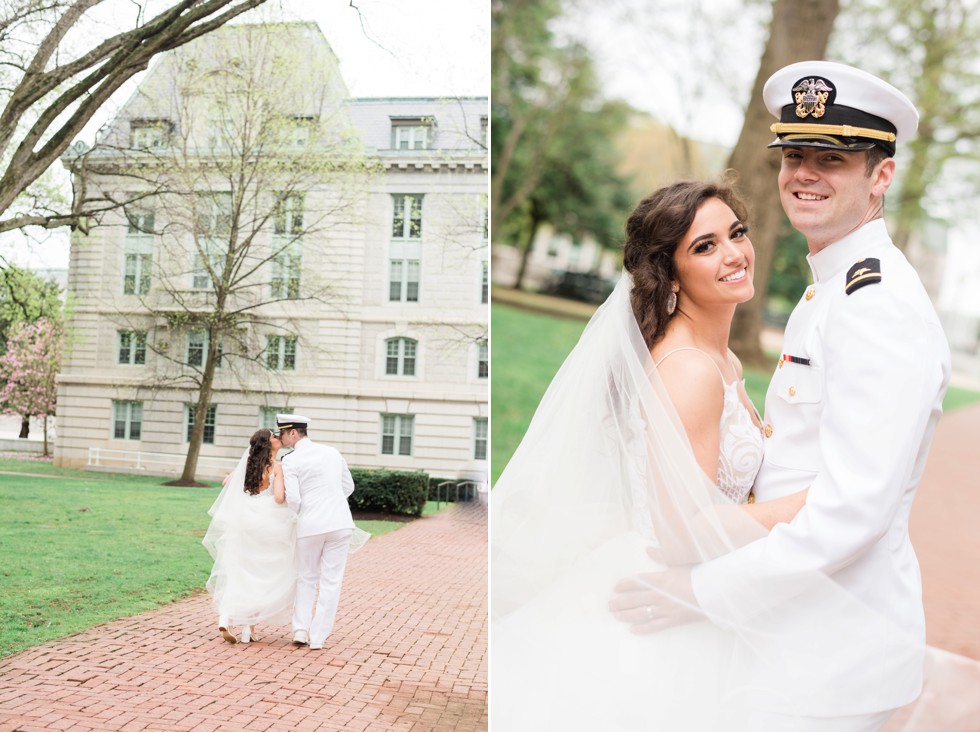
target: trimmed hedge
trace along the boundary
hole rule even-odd
[[[429,477],[427,473],[383,470],[373,470],[350,468],[356,489],[348,499],[351,510],[371,511],[420,516],[427,499],[429,491]]]

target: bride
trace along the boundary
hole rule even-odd
[[[686,732],[754,730],[750,719],[757,710],[775,710],[787,718],[812,716],[815,710],[852,708],[883,686],[920,678],[924,667],[933,668],[931,679],[950,685],[964,680],[939,653],[927,650],[818,572],[800,572],[728,589],[732,611],[724,618],[706,618],[692,598],[689,567],[722,555],[763,536],[777,523],[790,521],[804,504],[806,491],[771,502],[754,502],[750,490],[764,454],[760,419],[745,394],[740,365],[728,348],[728,334],[736,305],[752,297],[753,250],[748,239],[744,205],[727,185],[687,182],[665,187],[644,200],[629,218],[624,263],[627,273],[590,323],[546,393],[523,440],[491,494],[491,721],[493,730],[682,730]],[[649,635],[634,635],[610,601],[623,578],[652,574],[666,579],[653,588],[687,615],[687,622]],[[932,710],[913,709],[905,730],[940,730]],[[812,668],[839,668],[836,685],[811,684]],[[942,689],[935,685],[922,699],[937,699]]]
[[[218,616],[219,631],[224,639],[233,644],[240,641],[229,629],[234,625],[241,625],[240,642],[247,643],[254,639],[254,624],[261,622],[277,625],[289,625],[292,617],[298,569],[295,532],[296,515],[285,505],[285,492],[282,468],[275,458],[283,443],[268,429],[260,429],[252,435],[249,447],[232,473],[226,478],[224,487],[209,511],[212,520],[203,541],[215,562],[206,588],[212,596],[212,605]]]

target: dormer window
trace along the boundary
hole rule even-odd
[[[150,150],[168,147],[174,130],[174,124],[168,119],[135,119],[130,122],[130,147],[136,149],[146,149]]]
[[[399,150],[421,150],[428,149],[431,143],[434,124],[434,119],[416,117],[414,118],[392,118],[392,148]]]

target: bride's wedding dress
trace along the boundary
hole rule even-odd
[[[215,560],[206,588],[212,596],[212,604],[222,626],[264,624],[287,625],[291,622],[298,570],[295,533],[296,516],[286,505],[275,503],[272,483],[255,496],[244,492],[244,468],[247,457],[247,451],[211,508],[212,521],[203,542]]]
[[[491,492],[491,731],[496,732],[548,731],[755,732],[745,721],[756,710],[803,718],[865,713],[862,705],[881,685],[905,682],[938,657],[876,615],[823,574],[788,570],[773,556],[766,576],[725,588],[731,614],[649,635],[636,635],[613,617],[608,607],[617,581],[666,568],[647,552],[675,569],[711,560],[764,536],[766,531],[741,508],[762,458],[761,438],[734,385],[726,385],[718,475],[709,479],[699,467],[631,313],[629,276],[625,274],[615,291],[595,315],[545,395],[522,442]],[[902,730],[940,730],[922,712]],[[813,678],[812,668],[826,669],[829,663],[838,673]]]
[[[648,557],[646,548],[657,544],[645,491],[639,489],[646,484],[642,434],[647,426],[636,421],[632,426],[630,473],[634,510],[630,529],[604,542],[542,593],[494,626],[492,641],[492,728],[502,731],[537,730],[703,730],[724,728],[719,705],[705,702],[723,695],[734,638],[707,622],[673,629],[656,635],[636,636],[613,618],[607,606],[616,582],[632,574],[665,568]],[[716,485],[720,498],[737,504],[746,502],[762,460],[764,447],[761,432],[739,394],[739,382],[724,383],[724,404],[720,427],[720,452]]]

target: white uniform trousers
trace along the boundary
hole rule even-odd
[[[299,561],[299,574],[292,626],[294,631],[303,630],[308,632],[310,644],[322,644],[332,631],[339,602],[344,571],[353,529],[342,529],[335,531],[299,538],[297,542]],[[317,585],[320,591],[317,597]]]
[[[791,718],[772,713],[754,710],[740,710],[741,714],[736,714],[737,721],[732,727],[725,727],[733,732],[826,732],[879,732],[896,710],[863,715],[820,718],[807,717],[803,718]]]

